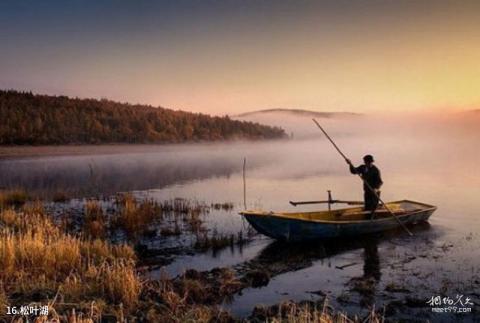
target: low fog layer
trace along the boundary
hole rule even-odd
[[[72,155],[60,156],[45,156],[29,158],[11,158],[0,161],[0,187],[14,188],[19,187],[49,195],[60,191],[75,196],[109,195],[121,191],[156,189],[178,184],[199,181],[209,178],[220,177],[227,179],[231,176],[241,174],[243,158],[247,158],[248,178],[261,181],[277,180],[296,181],[312,177],[321,178],[332,176],[348,176],[348,171],[345,163],[310,118],[304,118],[275,115],[269,122],[291,129],[295,133],[293,139],[273,141],[241,142],[154,146],[100,146],[86,153],[84,148]],[[364,154],[369,153],[374,155],[388,183],[404,181],[407,176],[414,182],[421,180],[424,176],[456,183],[467,177],[469,183],[479,184],[473,191],[478,191],[480,186],[479,162],[480,154],[477,148],[480,132],[478,125],[480,115],[473,113],[458,113],[438,116],[407,114],[392,116],[374,116],[368,115],[357,117],[327,118],[318,120],[355,164],[359,164]],[[56,147],[43,149],[43,154],[58,153]],[[328,180],[329,187],[335,187],[337,180]]]
[[[460,112],[428,113],[362,114],[338,113],[333,112],[327,117],[316,117],[316,119],[333,133],[340,136],[347,135],[366,135],[371,132],[389,135],[394,135],[396,129],[399,135],[405,135],[413,132],[427,135],[439,132],[463,133],[469,135],[478,136],[480,133],[477,129],[480,122],[480,110],[470,110],[472,111]],[[240,116],[234,117],[240,120],[256,122],[274,126],[282,127],[288,134],[297,139],[302,139],[322,136],[321,134],[312,122],[313,110],[311,115],[304,113],[297,114],[287,111],[273,111],[249,113],[244,116]]]

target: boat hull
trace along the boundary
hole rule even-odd
[[[275,239],[281,240],[294,241],[325,239],[352,236],[373,233],[391,230],[400,227],[399,222],[392,216],[372,220],[354,221],[307,221],[309,220],[280,217],[274,214],[263,213],[262,215],[246,211],[241,213],[246,219],[258,232]],[[436,209],[435,207],[432,207],[397,216],[397,217],[404,225],[408,225],[417,223],[427,221]]]

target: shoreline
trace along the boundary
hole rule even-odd
[[[274,142],[288,140],[284,138],[276,139],[250,140],[247,139],[239,140],[209,141],[189,142],[167,143],[115,143],[93,144],[48,145],[40,145],[36,146],[30,145],[0,145],[0,161],[10,159],[44,157],[102,155],[133,153],[145,153],[152,152],[161,148],[171,148],[180,146],[184,147],[193,146],[199,146],[228,145],[234,143],[241,143],[241,144]]]

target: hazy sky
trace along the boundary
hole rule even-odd
[[[469,109],[480,106],[480,1],[453,1],[351,0],[347,1],[217,0],[126,1],[114,0],[77,1],[1,0],[0,8],[0,88],[11,88],[49,94],[102,98],[217,114],[229,114],[265,108],[301,108],[322,111],[346,111],[363,112],[393,110]]]

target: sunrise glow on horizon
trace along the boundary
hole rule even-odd
[[[235,1],[110,1],[48,1],[3,1],[0,5],[0,37],[2,44],[0,51],[0,88],[32,91],[36,93],[99,98],[221,115],[271,108],[295,108],[322,111],[376,112],[395,111],[457,111],[480,108],[480,3],[473,1]]]

